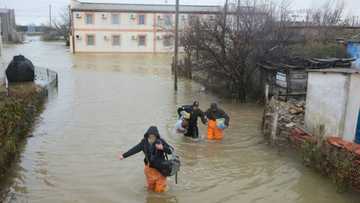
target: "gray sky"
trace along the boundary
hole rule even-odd
[[[0,0],[0,7],[13,8],[15,9],[16,19],[17,23],[20,24],[25,25],[33,23],[38,24],[45,23],[49,23],[49,6],[51,3],[53,10],[53,18],[56,18],[61,10],[63,9],[69,4],[70,0]],[[292,9],[310,8],[314,8],[319,7],[329,0],[290,0]],[[166,1],[169,3],[174,3],[174,0],[81,0],[87,2],[104,2],[127,3],[165,3]],[[347,9],[345,14],[351,13],[354,15],[360,15],[360,0],[344,0]],[[193,4],[216,5],[222,5],[226,0],[180,0],[180,3],[185,4]],[[275,2],[279,2],[282,0],[272,0]]]

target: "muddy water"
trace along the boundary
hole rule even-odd
[[[27,44],[7,47],[5,51],[8,58],[14,54],[22,53],[31,59],[36,65],[52,68],[60,74],[58,93],[51,96],[31,138],[27,141],[20,161],[14,172],[8,196],[14,202],[123,202],[294,202],[300,203],[315,202],[337,203],[342,202],[359,202],[360,197],[353,194],[338,194],[329,180],[302,166],[298,160],[286,153],[279,153],[265,144],[259,130],[262,112],[262,107],[254,104],[240,104],[219,98],[210,93],[201,91],[201,85],[181,79],[178,93],[174,92],[169,66],[171,57],[163,55],[73,55],[60,43],[45,43],[35,40]],[[142,153],[120,162],[116,157],[118,152],[124,151],[138,143],[147,127],[154,124],[158,126],[163,137],[174,145],[182,159],[182,166],[179,176],[179,183],[175,186],[174,179],[169,179],[169,191],[164,194],[147,193],[144,182]],[[231,128],[226,131],[225,139],[221,142],[193,141],[172,134],[172,128],[176,119],[175,110],[178,105],[190,103],[194,99],[199,100],[202,108],[206,108],[213,101],[217,101],[231,116]],[[202,125],[201,134],[205,132]]]

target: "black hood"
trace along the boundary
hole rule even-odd
[[[157,138],[160,138],[160,135],[157,127],[155,126],[151,126],[146,132],[144,135],[144,138],[148,138],[149,135],[152,134],[156,135]]]
[[[218,109],[218,107],[216,103],[212,103],[210,107],[211,111],[217,111]]]

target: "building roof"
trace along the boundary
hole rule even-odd
[[[331,68],[329,69],[309,69],[306,71],[310,72],[327,73],[334,73],[351,74],[360,74],[360,70],[359,69],[347,68]]]
[[[85,2],[73,1],[71,8],[74,11],[92,11],[115,12],[142,12],[165,13],[171,13],[175,12],[175,5],[167,4],[138,4],[116,3],[93,3]],[[221,10],[221,6],[205,5],[180,5],[179,8],[180,13],[219,13]]]
[[[0,13],[3,13],[1,14],[6,13],[6,14],[12,11],[14,10],[12,9],[0,8]]]

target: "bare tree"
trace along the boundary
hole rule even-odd
[[[187,55],[199,54],[193,61],[197,70],[206,72],[208,76],[208,83],[220,83],[224,82],[228,90],[230,90],[234,96],[244,102],[257,90],[256,86],[259,85],[258,75],[257,62],[273,55],[280,58],[281,52],[275,51],[276,47],[283,47],[288,44],[292,37],[293,31],[289,28],[290,19],[288,10],[284,7],[277,12],[272,4],[264,2],[258,3],[260,1],[248,0],[242,1],[241,8],[239,3],[231,5],[220,14],[212,21],[196,19],[190,22],[190,26],[186,29],[182,39]],[[277,17],[275,13],[281,13]]]
[[[187,61],[191,60],[194,72],[201,73],[197,75],[210,86],[219,85],[226,88],[226,91],[230,91],[233,97],[236,97],[244,102],[251,96],[260,94],[262,90],[257,63],[264,60],[281,61],[288,58],[293,54],[296,56],[307,56],[303,53],[313,53],[313,49],[317,49],[317,55],[330,53],[335,54],[334,48],[337,49],[335,39],[345,22],[343,17],[344,5],[343,1],[330,0],[321,9],[308,9],[306,19],[303,23],[294,21],[291,14],[290,7],[290,0],[283,0],[279,5],[275,5],[268,1],[254,0],[228,0],[225,5],[222,12],[217,15],[213,20],[198,18],[190,19],[189,26],[183,31],[181,40],[186,52]]]
[[[56,19],[55,20],[53,24],[57,34],[63,37],[65,41],[67,46],[69,46],[70,42],[69,40],[70,28],[70,11],[68,7],[64,7],[64,8],[59,15],[60,16]]]

